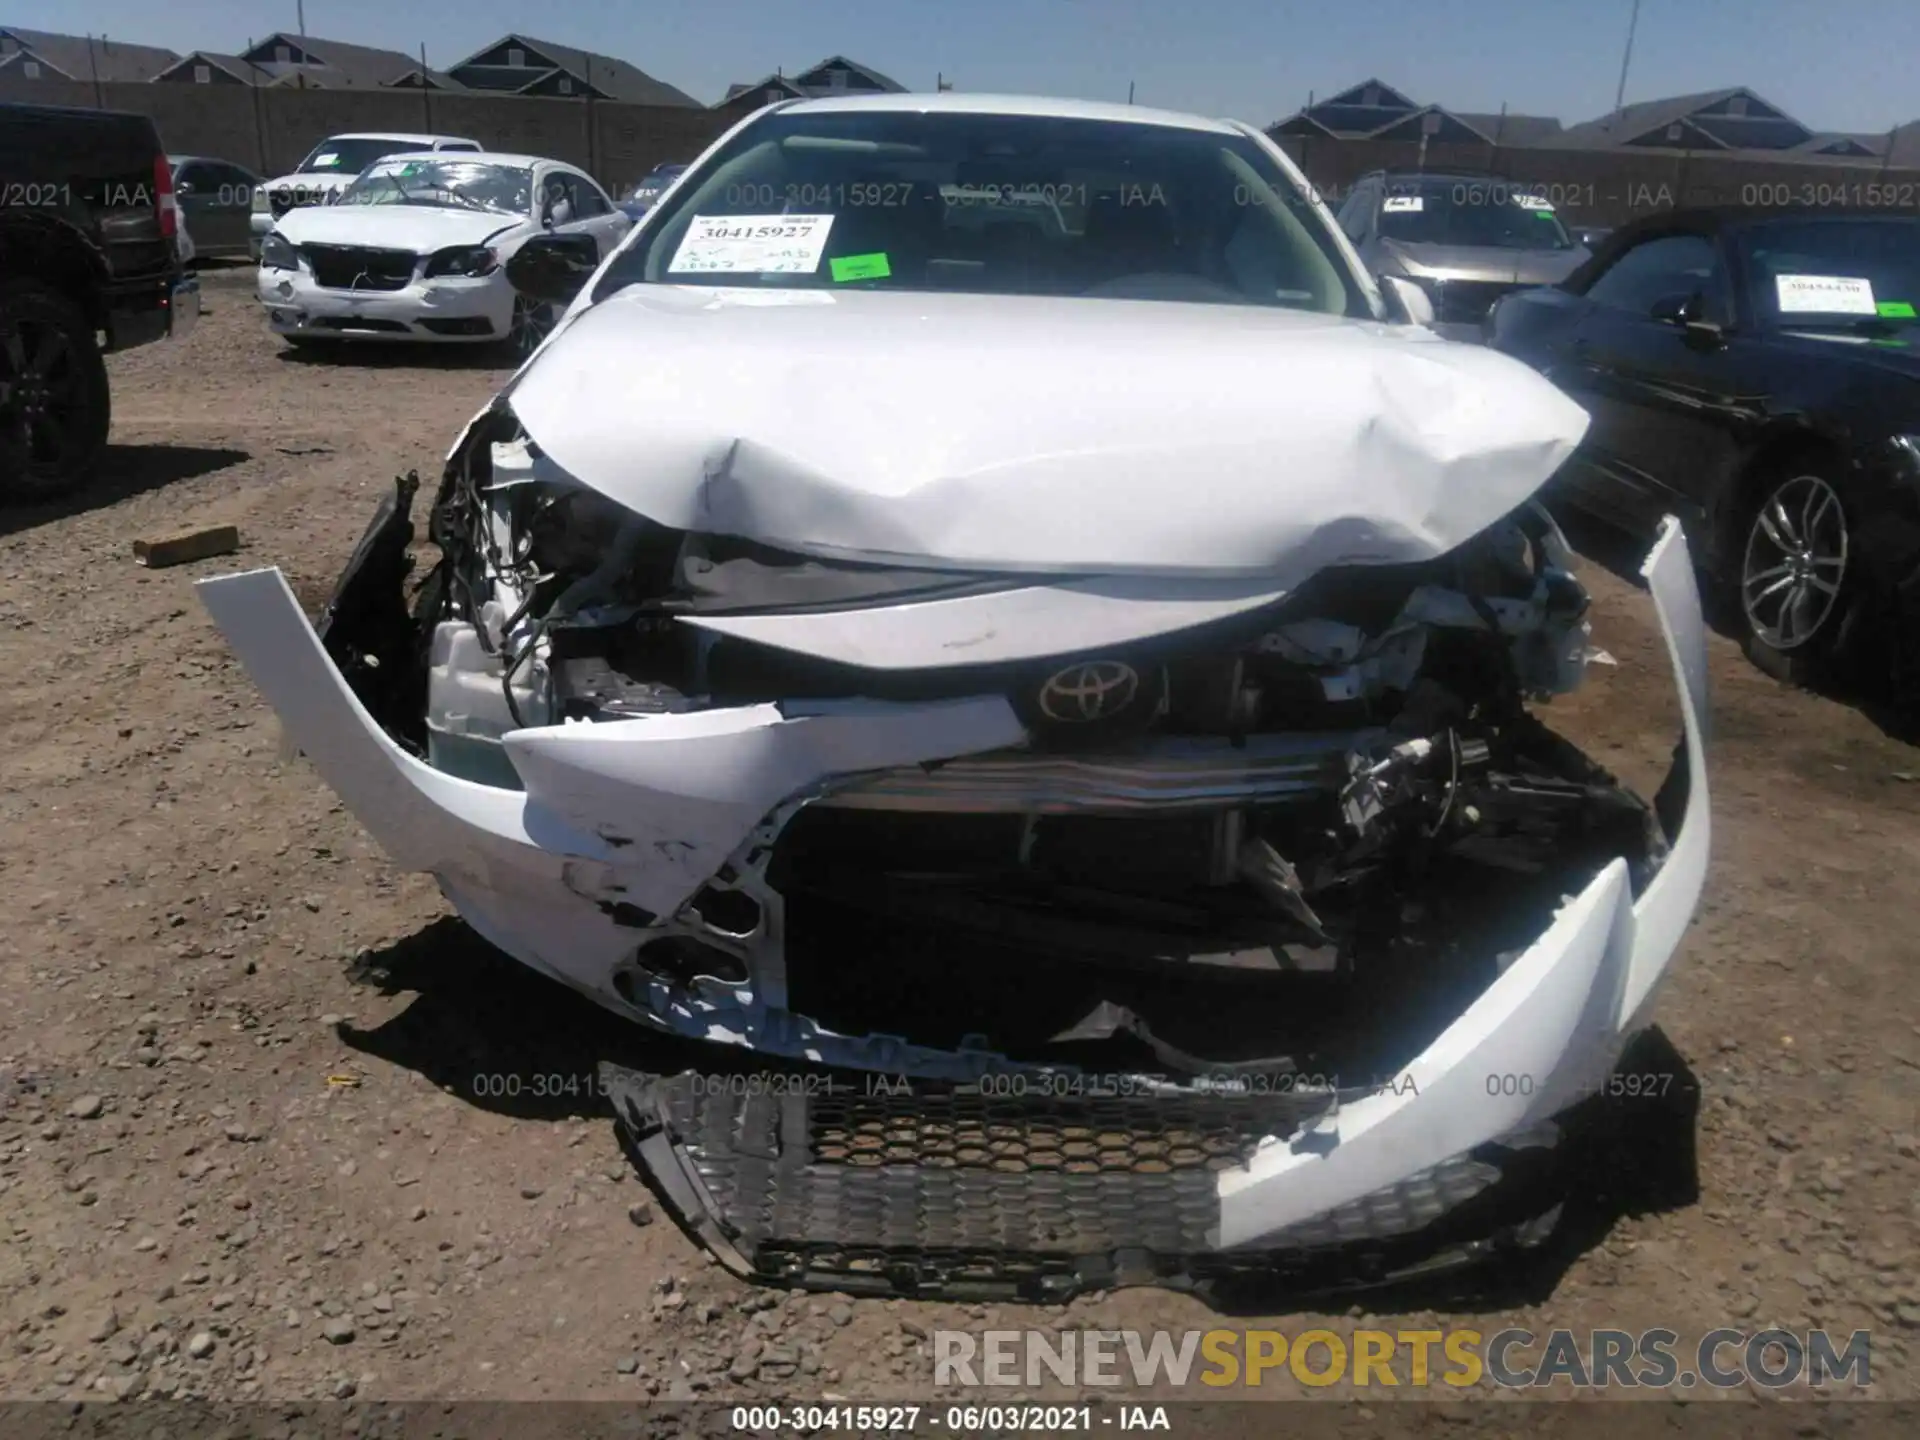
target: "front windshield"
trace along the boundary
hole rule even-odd
[[[779,111],[747,127],[671,196],[609,267],[595,295],[635,283],[803,288],[859,288],[1200,301],[1280,307],[1371,318],[1373,310],[1316,212],[1260,144],[1242,134],[1138,122],[945,112]]]
[[[323,142],[299,164],[298,173],[356,175],[375,161],[387,156],[424,148],[418,142],[388,139],[362,138],[331,138]]]
[[[1764,324],[1824,326],[1838,324],[1913,328],[1920,303],[1920,220],[1909,217],[1778,219],[1746,229],[1741,242],[1755,308]]]
[[[458,159],[398,159],[372,165],[342,193],[339,204],[389,205],[393,204],[478,209],[525,217],[531,212],[532,171],[527,168]]]
[[[1379,216],[1379,231],[1383,238],[1406,243],[1482,248],[1562,251],[1576,248],[1547,199],[1512,181],[1432,178],[1413,182],[1394,180],[1388,181]]]

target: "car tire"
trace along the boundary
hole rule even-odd
[[[13,499],[44,500],[65,493],[92,477],[106,445],[112,419],[108,376],[91,321],[67,295],[41,282],[25,278],[0,280],[0,492]]]
[[[528,360],[560,318],[554,306],[516,294],[508,334],[500,341],[500,347],[507,358],[517,366]]]
[[[1769,470],[1742,511],[1731,559],[1732,607],[1742,623],[1746,653],[1758,667],[1786,683],[1811,687],[1833,678],[1844,663],[1847,641],[1854,630],[1858,597],[1857,514],[1834,462],[1826,457],[1791,458]]]

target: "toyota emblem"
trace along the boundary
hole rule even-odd
[[[1083,724],[1095,722],[1120,713],[1133,703],[1140,691],[1140,676],[1132,667],[1117,661],[1105,660],[1077,663],[1050,676],[1039,689],[1038,706],[1046,719],[1065,724]]]

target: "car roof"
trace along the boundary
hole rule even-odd
[[[464,143],[475,143],[468,137],[446,134],[432,134],[408,132],[339,132],[327,136],[320,144],[343,140],[367,140],[402,141],[430,146],[447,141],[460,141]]]
[[[555,165],[585,173],[582,167],[550,157],[511,153],[482,151],[449,153],[444,151],[425,150],[397,152],[383,157],[372,163],[382,165],[402,160],[478,162],[525,168],[546,164]]]
[[[1050,97],[949,92],[929,93],[904,92],[838,97],[824,97],[783,103],[771,108],[790,114],[825,114],[864,111],[1017,116],[1131,123],[1237,135],[1243,133],[1233,122],[1186,113],[1120,103],[1087,101]]]

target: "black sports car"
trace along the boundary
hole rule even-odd
[[[1648,217],[1612,233],[1592,259],[1561,284],[1509,294],[1488,318],[1489,343],[1539,369],[1590,411],[1592,428],[1552,485],[1565,501],[1635,530],[1650,531],[1669,510],[1683,517],[1710,582],[1745,620],[1751,654],[1774,673],[1809,681],[1838,661],[1863,662],[1882,675],[1897,666],[1901,639],[1920,604],[1920,215],[1877,211],[1692,210]]]

